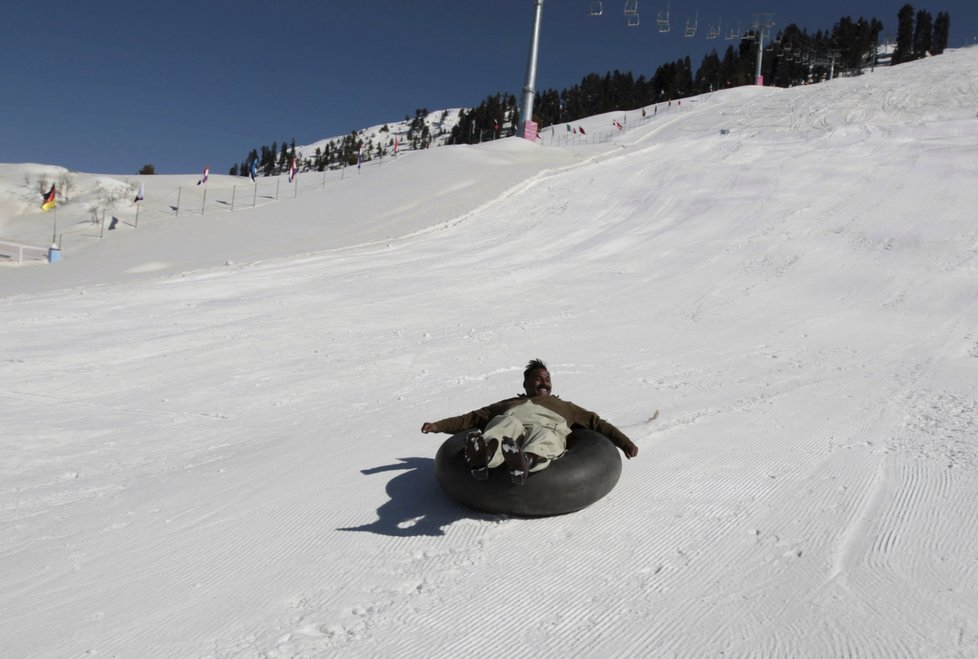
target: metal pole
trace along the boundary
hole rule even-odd
[[[180,202],[182,191],[182,187],[178,188],[178,196],[175,213],[175,217],[178,217],[179,214]]]
[[[764,81],[762,73],[762,66],[764,47],[764,33],[774,27],[773,14],[760,14],[755,15],[754,24],[755,37],[758,45],[755,78],[755,85],[760,86],[764,86]]]
[[[527,69],[523,91],[523,99],[519,127],[519,137],[525,137],[525,127],[527,122],[532,120],[535,91],[535,79],[536,73],[542,8],[544,0],[534,0],[536,8]]]
[[[764,42],[763,44],[764,28],[762,25],[758,30],[758,50],[755,77],[755,86],[763,86],[764,82],[762,72],[762,61]]]

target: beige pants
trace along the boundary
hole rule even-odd
[[[549,460],[535,466],[531,471],[539,471],[549,466],[549,461],[561,457],[566,450],[566,437],[570,434],[570,430],[563,418],[552,411],[528,401],[490,420],[483,434],[487,442],[495,438],[500,444],[504,437],[512,438],[524,451],[536,454]],[[498,468],[504,461],[503,452],[497,449],[490,459],[488,468]]]

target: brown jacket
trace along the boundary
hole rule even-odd
[[[593,412],[576,405],[568,401],[564,401],[555,395],[528,397],[522,394],[518,396],[503,400],[460,416],[446,418],[435,422],[440,432],[455,433],[470,428],[484,429],[491,419],[522,403],[529,401],[546,408],[560,415],[572,429],[578,427],[593,430],[607,437],[617,446],[623,450],[634,445],[630,439],[616,427]]]

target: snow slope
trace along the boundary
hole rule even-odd
[[[0,643],[9,657],[457,657],[503,651],[511,656],[978,657],[978,446],[978,224],[978,118],[978,49],[972,48],[854,78],[790,90],[738,88],[674,106],[608,144],[559,148],[513,140],[473,147],[438,148],[241,210],[172,216],[170,196],[148,197],[136,230],[127,225],[101,240],[78,238],[60,263],[0,267]],[[527,520],[480,514],[447,500],[433,480],[433,456],[444,436],[419,434],[420,423],[469,410],[519,391],[522,366],[534,356],[549,362],[557,394],[597,411],[631,436],[641,448],[611,495],[577,514]],[[49,216],[34,213],[9,220],[1,233],[50,235]],[[606,115],[581,124],[595,131],[611,124]]]

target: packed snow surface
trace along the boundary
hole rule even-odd
[[[6,657],[460,657],[500,652],[522,657],[978,657],[978,75],[978,47],[853,77],[795,89],[739,88],[688,100],[577,121],[587,137],[545,127],[539,145],[517,139],[407,153],[346,171],[251,181],[223,176],[131,177],[74,173],[69,202],[46,214],[38,210],[37,177],[59,177],[55,165],[0,165],[0,237],[46,246],[59,235],[63,260],[0,266],[0,644]],[[480,514],[449,500],[434,482],[433,457],[444,435],[422,435],[420,423],[467,411],[519,392],[523,364],[538,356],[549,363],[556,394],[600,413],[634,439],[640,450],[610,495],[578,513],[539,520]],[[140,181],[147,183],[138,221],[130,198]]]

